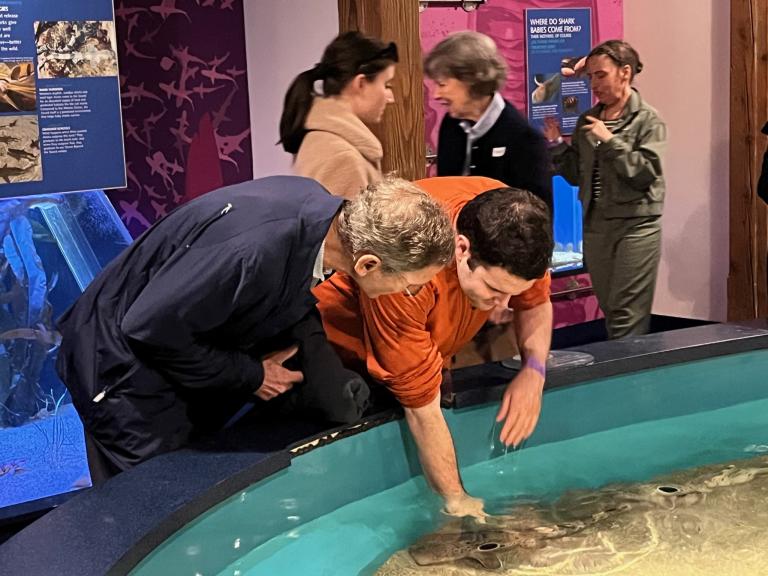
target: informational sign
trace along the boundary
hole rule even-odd
[[[125,166],[121,119],[120,96],[113,0],[0,0],[0,197],[24,196],[125,186]]]
[[[532,125],[542,129],[545,118],[552,117],[558,119],[563,134],[571,134],[580,114],[592,107],[592,99],[585,68],[586,57],[591,49],[591,9],[529,9],[525,11],[526,34],[527,92],[528,117]]]

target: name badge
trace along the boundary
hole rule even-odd
[[[496,158],[497,157],[501,157],[505,154],[506,150],[506,147],[497,147],[492,149],[492,157]]]

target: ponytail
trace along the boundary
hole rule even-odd
[[[306,134],[305,123],[314,98],[313,86],[317,78],[316,69],[312,69],[299,74],[293,81],[286,94],[279,127],[280,137],[279,142],[287,153],[296,155]]]
[[[397,47],[393,42],[385,43],[378,39],[366,36],[356,31],[342,33],[326,47],[321,60],[315,67],[300,74],[296,77],[286,93],[282,115],[280,121],[280,143],[286,152],[296,155],[307,133],[305,124],[315,96],[314,87],[315,82],[322,81],[322,95],[326,97],[339,95],[342,91],[356,75],[363,74],[370,80],[385,69],[398,61]]]

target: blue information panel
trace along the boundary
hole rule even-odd
[[[0,197],[10,197],[120,187],[125,186],[126,180],[120,105],[120,94],[113,4],[112,0],[0,0]]]
[[[571,134],[579,115],[590,108],[592,99],[585,68],[585,58],[591,50],[591,9],[529,9],[525,11],[528,115],[531,124],[541,129],[545,117],[553,117],[559,120],[562,134]]]

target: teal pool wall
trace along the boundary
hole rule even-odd
[[[415,449],[403,420],[379,426],[360,434],[342,439],[295,457],[290,467],[242,491],[199,517],[155,550],[131,573],[142,576],[170,573],[216,575],[244,554],[270,539],[349,503],[396,486],[421,473]],[[768,350],[759,350],[657,368],[546,391],[539,425],[525,446],[545,444],[647,421],[657,420],[712,410],[768,397]],[[457,411],[445,411],[453,434],[460,465],[466,468],[500,453],[498,447],[492,451],[491,432],[497,405],[485,405]]]
[[[646,421],[667,418],[705,411],[768,397],[768,349],[749,352],[666,366],[545,391],[540,420],[532,437],[526,442],[526,446],[543,444]],[[475,408],[445,412],[453,433],[461,467],[467,466],[486,459],[490,442],[491,413],[495,414],[496,406],[483,405]]]

